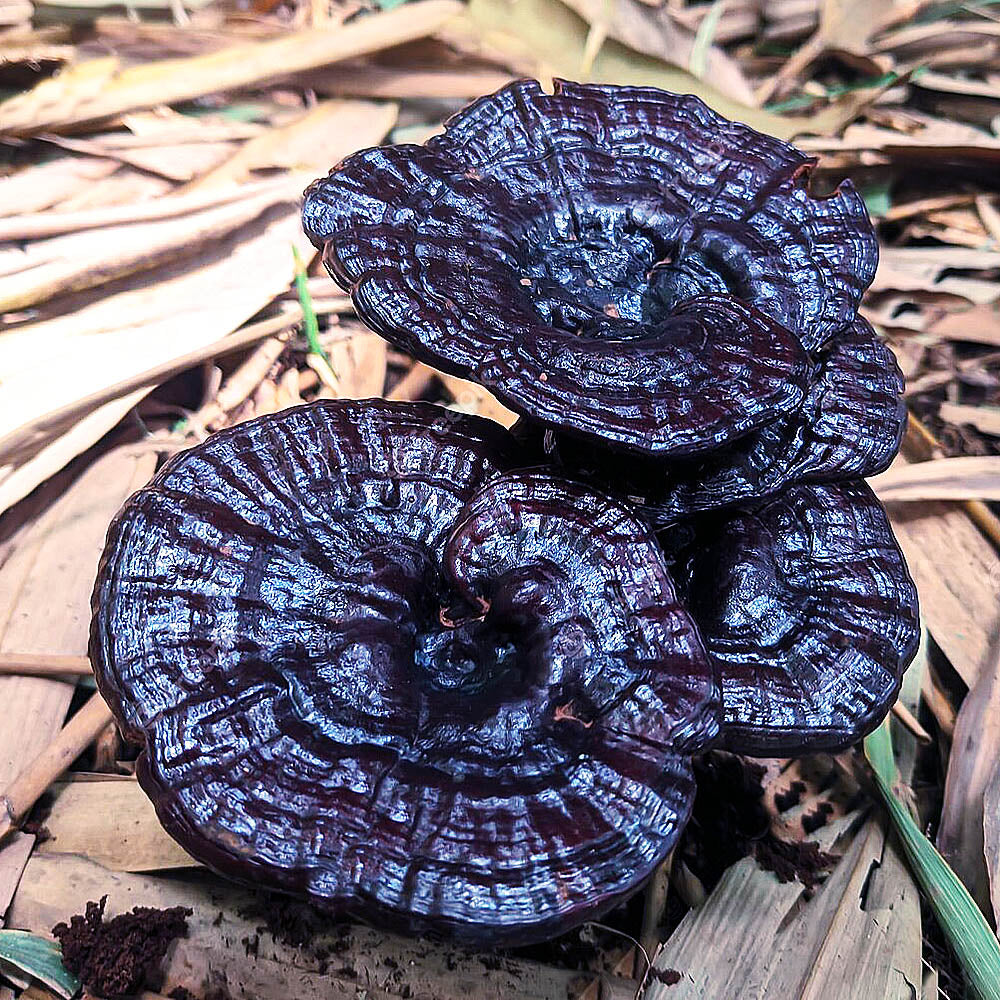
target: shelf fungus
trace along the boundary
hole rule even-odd
[[[675,844],[692,807],[692,755],[717,745],[740,753],[778,755],[844,747],[868,733],[886,714],[918,642],[916,594],[882,507],[862,480],[890,463],[903,433],[902,379],[891,353],[856,311],[876,266],[876,241],[861,199],[847,182],[825,198],[809,191],[811,159],[788,145],[721,118],[696,99],[649,89],[558,83],[553,95],[524,80],[472,104],[427,143],[356,152],[306,191],[304,228],[369,327],[439,370],[480,382],[524,418],[511,434],[495,423],[426,404],[339,400],[314,403],[227,428],[175,459],[114,518],[96,583],[90,652],[98,683],[127,736],[141,747],[136,770],[166,829],[194,856],[226,876],[302,896],[335,912],[492,945],[535,942],[596,918],[636,890]]]
[[[367,401],[324,401],[234,426],[172,460],[114,519],[96,587],[91,653],[98,683],[127,735],[142,746],[137,772],[166,829],[195,857],[230,877],[306,896],[336,911],[493,944],[535,941],[599,915],[638,887],[671,848],[688,816],[693,790],[689,756],[717,738],[718,687],[697,629],[676,595],[656,538],[631,511],[585,487],[538,472],[509,472],[516,446],[502,427],[428,405]]]
[[[723,693],[722,745],[738,753],[779,756],[842,748],[861,739],[882,720],[896,697],[903,672],[916,652],[919,636],[916,591],[880,503],[865,483],[794,487],[776,498],[733,512],[716,512],[694,522],[687,552],[678,559],[676,576],[718,671]]]
[[[365,150],[349,157],[306,191],[304,228],[366,322],[390,341],[444,371],[482,383],[511,408],[547,426],[641,453],[672,457],[711,451],[794,409],[802,400],[808,356],[853,319],[862,293],[873,277],[878,248],[862,200],[847,182],[825,199],[811,195],[807,179],[815,161],[787,144],[720,117],[696,98],[643,88],[558,83],[548,95],[533,81],[519,81],[470,105],[423,146],[403,145]]]
[[[591,483],[596,488],[627,499],[661,529],[699,512],[742,504],[772,496],[796,484],[846,481],[874,475],[887,469],[898,451],[906,425],[907,411],[902,397],[903,378],[891,350],[880,341],[867,321],[858,318],[817,355],[806,396],[801,406],[721,449],[684,460],[638,460],[632,455],[594,447],[570,435],[545,432],[540,425],[520,420],[514,431],[525,446],[533,448],[556,468]]]

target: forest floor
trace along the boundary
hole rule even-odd
[[[906,378],[910,425],[899,460],[872,484],[886,505],[920,593],[924,639],[894,712],[895,788],[916,828],[939,847],[992,927],[1000,914],[1000,458],[1000,5],[950,0],[665,0],[420,0],[368,9],[354,0],[142,1],[136,7],[91,0],[0,0],[0,707],[0,790],[15,788],[29,820],[0,843],[1,926],[42,936],[105,895],[109,917],[137,906],[190,908],[186,937],[151,948],[145,997],[438,998],[448,1000],[746,998],[953,998],[990,995],[968,979],[968,950],[919,889],[919,870],[880,803],[862,752],[754,762],[714,752],[699,762],[696,814],[679,849],[643,892],[606,919],[531,950],[482,953],[325,920],[308,908],[226,883],[201,868],[163,833],[133,774],[132,757],[95,701],[86,652],[93,576],[110,517],[166,456],[225,426],[318,397],[427,399],[510,424],[515,417],[482,388],[428,368],[366,331],[300,231],[301,190],[352,150],[389,141],[423,142],[461,105],[520,76],[650,84],[698,95],[723,113],[795,143],[819,158],[813,184],[830,188],[848,176],[863,194],[881,240],[880,267],[861,310],[893,348]],[[0,998],[68,996],[77,985],[0,931]],[[302,260],[326,360],[305,337],[293,246]],[[41,758],[46,751],[75,760],[69,773]]]

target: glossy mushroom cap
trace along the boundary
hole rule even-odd
[[[635,456],[601,448],[567,434],[548,435],[547,450],[541,427],[522,420],[514,433],[564,474],[582,478],[594,488],[622,498],[640,509],[658,529],[677,523],[689,515],[767,498],[801,482],[834,482],[864,478],[886,470],[897,453],[906,426],[907,412],[902,396],[903,378],[891,350],[879,340],[871,326],[860,318],[838,334],[827,348],[817,354],[808,392],[801,406],[734,442],[710,453],[681,460],[639,460]]]
[[[722,745],[737,753],[779,756],[843,748],[859,740],[879,724],[897,696],[902,675],[915,654],[919,638],[917,594],[882,507],[867,485],[860,483],[794,487],[774,499],[736,511],[714,513],[694,521],[692,539],[674,572],[719,674],[723,696]]]
[[[677,599],[656,539],[627,509],[584,488],[538,473],[504,474],[517,451],[514,441],[499,426],[427,405],[368,401],[325,401],[237,425],[176,458],[123,508],[111,528],[95,591],[91,651],[97,682],[127,734],[143,746],[137,772],[165,827],[193,856],[231,877],[299,894],[336,910],[416,929],[437,928],[474,941],[520,943],[552,935],[602,913],[638,886],[674,844],[690,808],[693,787],[688,757],[718,735],[718,694],[713,672],[693,622]]]
[[[718,448],[799,405],[806,375],[805,357],[853,319],[863,291],[874,275],[877,246],[862,200],[848,183],[827,198],[812,197],[806,184],[813,160],[791,146],[715,115],[698,99],[642,88],[557,83],[554,95],[544,94],[535,81],[520,81],[476,102],[449,121],[444,133],[419,146],[380,147],[352,155],[307,191],[303,224],[337,282],[350,291],[361,317],[384,337],[438,368],[483,383],[511,408],[554,427],[640,453],[684,456]]]

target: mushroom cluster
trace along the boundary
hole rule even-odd
[[[525,80],[472,104],[425,145],[370,149],[351,156],[306,192],[304,227],[369,327],[440,370],[478,381],[523,417],[514,430],[425,403],[322,401],[228,428],[173,460],[113,521],[95,589],[91,655],[99,685],[127,735],[141,746],[138,774],[165,827],[197,858],[228,876],[305,896],[340,913],[496,944],[533,942],[597,917],[633,892],[674,845],[692,808],[691,756],[713,745],[748,754],[778,755],[849,746],[883,719],[917,644],[916,594],[884,512],[862,478],[885,468],[898,448],[904,420],[899,369],[856,309],[876,266],[877,245],[861,199],[848,183],[822,199],[808,190],[811,160],[786,144],[720,118],[695,99],[649,89],[557,84],[554,95]]]

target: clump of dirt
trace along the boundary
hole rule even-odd
[[[275,939],[291,947],[303,948],[311,945],[315,937],[326,932],[340,931],[342,926],[328,915],[307,903],[279,895],[269,895],[266,899],[266,906],[263,910],[263,915],[267,929]]]
[[[682,973],[677,970],[670,968],[664,970],[660,970],[653,968],[650,973],[653,978],[660,983],[666,986],[676,985],[683,978]]]
[[[772,871],[783,883],[797,879],[809,888],[814,888],[836,862],[836,858],[821,851],[814,841],[787,841],[776,836],[771,829],[771,817],[764,803],[762,780],[766,773],[765,768],[751,760],[719,751],[712,751],[694,759],[694,770],[698,786],[692,816],[682,842],[681,855],[688,866],[709,890],[715,886],[724,871],[743,857],[753,855],[764,870]]]
[[[107,900],[105,895],[99,902],[87,902],[85,915],[73,915],[68,923],[59,923],[51,930],[62,946],[63,962],[72,973],[79,977],[87,990],[97,997],[117,998],[138,992],[147,986],[155,989],[159,984],[156,979],[162,959],[173,940],[187,934],[187,919],[192,913],[191,909],[180,907],[161,909],[139,907],[104,922],[104,912]]]

